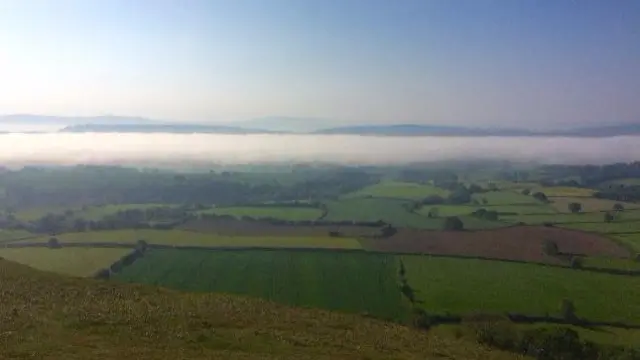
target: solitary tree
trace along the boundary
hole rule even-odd
[[[470,193],[479,193],[483,191],[483,188],[476,184],[471,184],[468,189]]]
[[[571,258],[571,262],[570,264],[571,268],[577,269],[581,269],[583,266],[583,261],[582,257],[578,256],[574,256]]]
[[[460,231],[464,229],[464,224],[458,217],[454,216],[450,217],[445,218],[444,226],[444,230],[456,231]]]
[[[400,260],[399,275],[401,280],[405,279],[406,271],[404,264],[402,260]]]
[[[543,193],[541,192],[537,192],[532,195],[532,196],[536,199],[542,202],[547,202],[548,200],[547,196]]]
[[[613,205],[613,210],[618,211],[622,211],[624,210],[624,206],[621,204],[619,203],[617,203]]]
[[[524,189],[520,192],[524,195],[530,195],[531,191],[530,189]]]
[[[61,246],[57,238],[55,237],[51,237],[48,241],[47,246],[48,244],[48,247],[53,249],[60,248]]]
[[[562,318],[570,322],[577,320],[575,304],[572,301],[568,299],[564,299],[561,304],[560,310]]]
[[[609,212],[605,212],[604,215],[604,222],[608,223],[614,220],[614,216]]]
[[[437,218],[439,214],[439,209],[434,207],[429,210],[428,217],[433,218]]]
[[[582,210],[582,206],[581,204],[576,202],[573,202],[568,204],[568,208],[570,212],[574,213],[578,213]]]
[[[554,256],[559,254],[559,249],[557,243],[551,240],[546,240],[544,243],[544,253],[551,256]]]

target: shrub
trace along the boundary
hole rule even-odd
[[[464,229],[464,223],[457,217],[453,216],[451,217],[447,217],[443,225],[444,230],[453,231],[460,231]]]
[[[544,193],[540,192],[537,192],[532,195],[535,199],[536,199],[542,202],[548,202],[548,198],[547,197]]]
[[[551,240],[545,240],[544,245],[544,253],[551,256],[555,256],[559,254],[559,249],[557,243]]]
[[[560,309],[561,317],[565,320],[569,322],[574,322],[578,319],[576,313],[575,305],[572,301],[568,299],[564,299],[561,303]]]
[[[438,195],[431,195],[429,196],[428,196],[422,200],[422,204],[427,205],[434,205],[443,204],[445,201],[446,200],[442,197]]]
[[[57,249],[62,247],[57,238],[56,237],[52,237],[48,240],[47,245],[48,247],[52,249]]]
[[[573,202],[568,204],[568,210],[572,213],[578,213],[582,210],[582,206],[581,204],[576,202]]]
[[[94,278],[99,279],[108,280],[110,277],[111,271],[110,273],[109,269],[103,269],[99,270],[95,273]]]
[[[583,268],[583,258],[579,256],[573,256],[571,259],[570,266],[575,269],[579,269]]]
[[[524,189],[520,192],[524,195],[529,195],[531,194],[531,190],[529,189]]]
[[[604,215],[604,222],[608,223],[613,221],[614,220],[614,216],[610,213],[609,212],[605,212]]]

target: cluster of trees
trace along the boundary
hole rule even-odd
[[[570,183],[589,187],[598,185],[603,182],[613,180],[625,178],[640,178],[640,161],[630,163],[618,163],[599,166],[595,165],[553,165],[543,166],[541,170],[545,173],[545,177],[550,180],[559,179],[577,178],[580,180]],[[572,180],[563,180],[567,182]],[[553,183],[558,185],[558,182]]]
[[[193,212],[189,211],[184,207],[167,207],[157,207],[142,209],[131,209],[123,210],[107,216],[99,220],[87,220],[78,216],[72,211],[68,209],[65,213],[57,214],[49,213],[33,221],[20,221],[13,216],[7,216],[0,222],[0,226],[11,229],[22,229],[37,233],[48,233],[52,234],[64,232],[78,232],[96,230],[106,230],[140,228],[147,228],[168,229],[198,217]]]
[[[323,199],[335,197],[361,188],[379,181],[378,176],[357,168],[333,168],[295,175],[295,181],[283,183],[274,178],[270,182],[265,179],[250,181],[241,175],[208,173],[176,174],[177,173],[102,166],[78,166],[69,168],[25,168],[21,170],[0,173],[0,186],[5,190],[4,205],[19,208],[50,206],[71,207],[85,205],[93,205],[121,203],[165,203],[169,204],[200,203],[212,203],[220,205],[231,205],[245,203],[256,203],[270,201],[290,201],[304,199]]]
[[[572,329],[565,327],[541,328],[522,330],[507,322],[486,323],[476,326],[475,331],[477,341],[488,346],[525,355],[538,360],[599,360],[603,359],[614,360],[640,360],[640,349],[634,349],[617,346],[603,345],[581,339],[578,333]]]
[[[108,279],[114,274],[116,274],[122,271],[124,267],[129,266],[135,262],[138,259],[144,256],[149,246],[146,241],[141,239],[137,241],[136,245],[133,251],[129,252],[120,259],[115,262],[108,268],[103,269],[99,270],[94,274],[94,278],[101,279]]]
[[[629,186],[606,188],[596,192],[593,196],[597,198],[628,202],[635,202],[640,201],[640,186],[634,185]]]
[[[491,210],[487,210],[483,208],[482,208],[473,212],[471,215],[479,218],[491,221],[497,221],[499,217],[499,213],[496,211]]]

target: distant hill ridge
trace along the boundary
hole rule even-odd
[[[230,123],[204,124],[193,124],[170,121],[160,121],[137,117],[115,116],[110,115],[90,117],[63,117],[39,115],[9,115],[0,117],[0,124],[23,125],[63,125],[61,132],[80,132],[161,133],[208,133],[231,134],[283,134],[287,133],[304,134],[323,134],[377,136],[543,136],[590,137],[605,137],[631,135],[640,135],[640,123],[579,128],[564,130],[535,131],[525,129],[503,128],[477,128],[454,126],[407,124],[385,125],[360,125],[327,127],[333,122],[320,119],[287,117],[270,117]]]

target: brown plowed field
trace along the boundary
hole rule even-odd
[[[213,220],[195,220],[187,223],[179,227],[179,229],[191,231],[211,233],[234,236],[328,236],[330,231],[338,231],[342,236],[349,237],[354,237],[371,236],[379,233],[379,228],[375,227],[359,226],[351,226],[345,225],[341,226],[333,225],[296,226],[286,225],[276,225],[265,222],[257,221],[245,221],[229,219]]]
[[[453,255],[550,263],[561,263],[563,259],[546,255],[543,250],[545,240],[550,240],[556,242],[561,253],[569,254],[596,255],[618,257],[629,257],[628,251],[609,239],[596,234],[550,227],[524,226],[517,226],[508,228],[468,232],[438,231],[422,231],[403,229],[389,239],[373,239],[361,240],[366,249],[380,251],[406,253],[419,253],[443,255]]]

